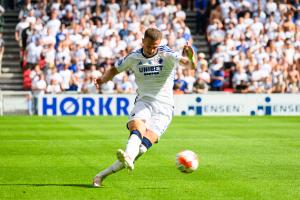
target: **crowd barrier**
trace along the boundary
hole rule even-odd
[[[253,116],[257,115],[292,116],[300,115],[300,94],[240,94],[212,93],[214,94],[195,95],[197,94],[175,95],[175,106],[174,115],[179,116],[185,115],[192,116]],[[38,115],[57,116],[71,115],[72,116],[90,116],[94,115],[115,116],[119,116],[128,115],[133,107],[136,95],[93,95],[61,94],[59,95],[47,95],[41,96],[38,100]]]
[[[31,115],[32,113],[31,96],[32,98],[31,92],[27,91],[0,91],[0,116],[5,115]]]

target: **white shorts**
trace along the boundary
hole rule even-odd
[[[158,135],[158,138],[162,137],[161,136],[165,131],[170,123],[172,119],[174,107],[170,105],[161,103],[156,101],[152,102],[145,101],[141,99],[139,99],[135,104],[135,105],[129,116],[129,121],[136,119],[140,119],[145,121],[146,128]]]

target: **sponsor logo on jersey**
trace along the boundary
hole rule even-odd
[[[160,73],[161,70],[162,72],[163,67],[162,65],[159,65],[155,66],[145,66],[139,67],[139,72],[144,74],[144,76],[155,75]]]
[[[145,63],[144,63],[141,61],[140,60],[138,64],[139,70],[139,72],[144,74],[144,76],[148,76],[155,75],[159,74],[163,69],[163,59],[159,57],[154,60],[149,60]]]

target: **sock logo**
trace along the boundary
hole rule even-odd
[[[270,104],[271,100],[271,98],[270,97],[266,97],[265,100],[265,105],[258,105],[256,111],[254,110],[253,109],[250,113],[250,115],[254,116],[255,115],[272,115],[272,108]]]
[[[188,114],[193,113],[195,115],[202,115],[202,106],[200,105],[202,100],[200,97],[199,97],[195,98],[195,100],[197,105],[188,105],[188,109],[186,110],[181,111],[181,115],[190,115]]]

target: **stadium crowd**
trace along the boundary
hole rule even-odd
[[[299,74],[300,68],[300,5],[298,0],[292,1],[283,0],[276,2],[272,0],[257,0],[244,0],[234,1],[224,0],[211,12],[210,19],[210,23],[207,28],[207,37],[210,45],[211,65],[210,65],[212,80],[211,86],[213,90],[221,90],[224,88],[233,88],[234,92],[249,93],[294,93],[299,92],[300,84],[300,78]]]
[[[147,27],[157,27],[162,31],[164,38],[162,42],[176,51],[180,50],[187,41],[193,43],[192,33],[185,23],[186,14],[179,1],[171,0],[166,1],[158,0],[111,0],[107,1],[101,0],[94,1],[58,0],[51,1],[39,0],[33,5],[30,0],[26,0],[20,11],[20,21],[17,26],[15,36],[21,48],[21,64],[24,70],[24,88],[32,90],[34,95],[49,93],[60,93],[70,91],[84,93],[99,93],[93,83],[93,79],[100,76],[116,62],[130,52],[141,47],[142,34]],[[299,92],[300,84],[299,70],[300,66],[300,6],[299,1],[284,1],[275,3],[271,0],[257,0],[215,1],[197,0],[188,2],[188,9],[197,11],[197,33],[201,34],[205,32],[209,43],[210,55],[198,52],[198,67],[194,70],[183,69],[178,65],[174,85],[174,94],[193,93],[204,93],[210,90],[247,93],[268,93]],[[100,92],[104,94],[121,93],[135,93],[137,88],[134,81],[135,77],[131,72],[118,74],[113,80],[102,85]]]

